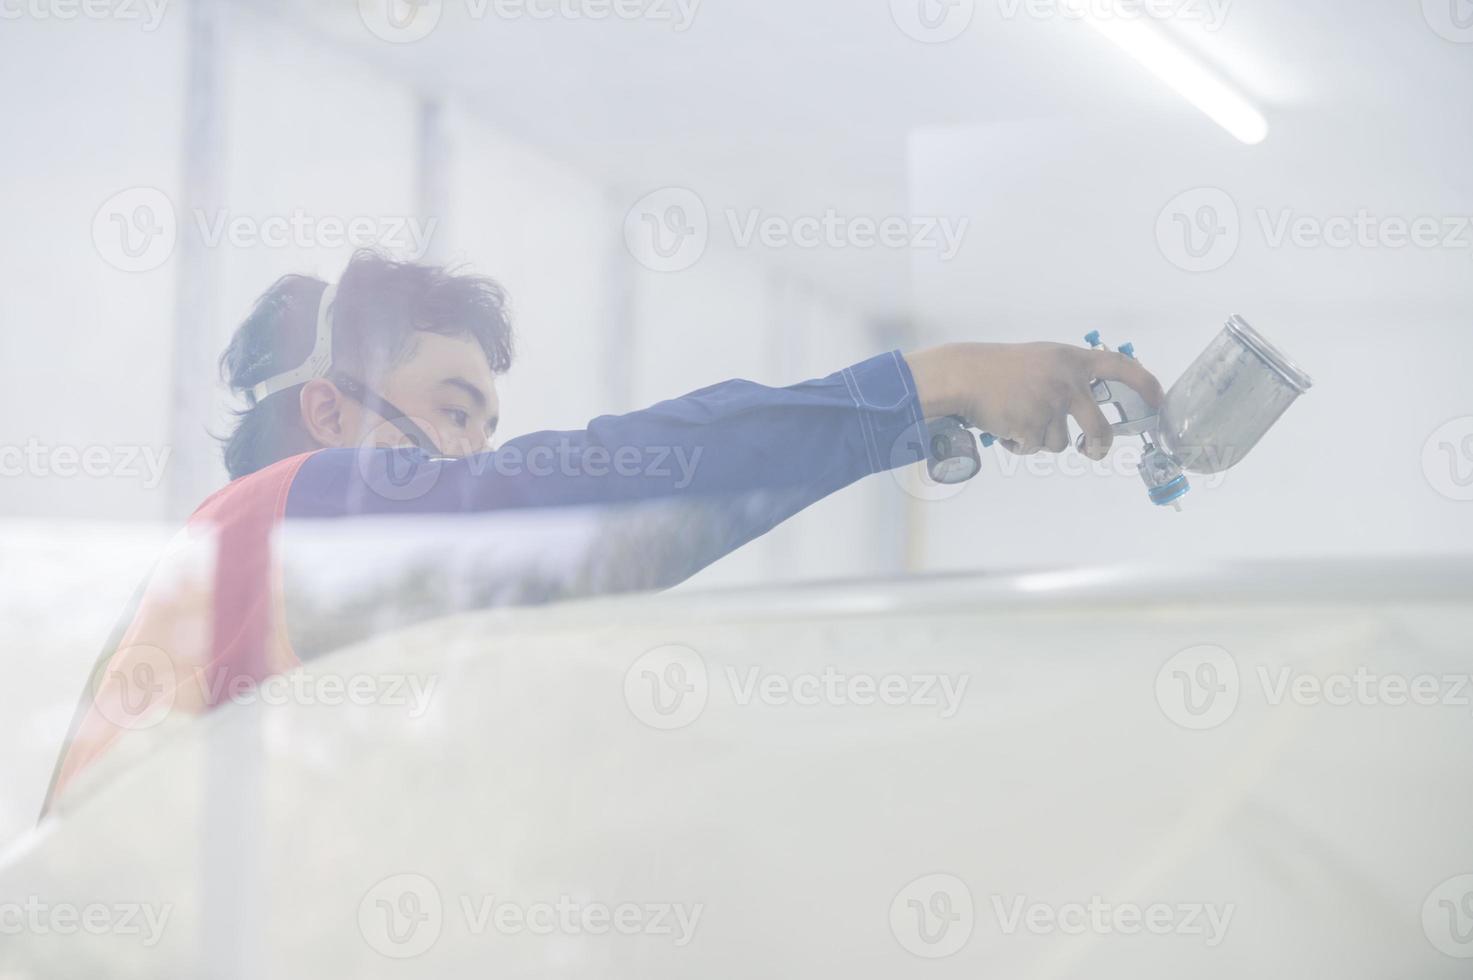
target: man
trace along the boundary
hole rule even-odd
[[[672,585],[820,499],[864,477],[924,458],[925,419],[956,416],[997,435],[1013,453],[1064,452],[1072,414],[1082,429],[1086,454],[1101,459],[1110,446],[1110,428],[1089,392],[1092,379],[1119,380],[1158,405],[1162,388],[1142,366],[1123,355],[1053,344],[955,344],[909,354],[889,353],[785,389],[732,380],[628,415],[597,417],[582,431],[533,433],[491,450],[499,412],[495,380],[512,362],[512,336],[502,291],[491,280],[359,253],[335,287],[306,277],[286,277],[268,290],[233,338],[221,361],[228,383],[249,402],[223,447],[231,483],[204,502],[144,586],[134,610],[100,659],[53,778],[47,810],[97,761],[140,732],[208,710],[255,684],[381,626],[456,609]],[[314,585],[313,561],[339,573],[348,562],[341,551],[313,549],[307,529],[353,522],[351,541],[374,543],[373,572],[389,566],[390,527],[409,528],[412,541],[454,516],[454,538],[498,556],[444,587],[417,590],[433,597],[397,619],[383,612],[421,579],[379,575],[383,596],[335,603]],[[434,604],[455,594],[460,606]]]

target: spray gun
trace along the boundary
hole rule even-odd
[[[1110,426],[1115,437],[1140,437],[1144,448],[1138,469],[1152,504],[1180,509],[1180,499],[1191,490],[1186,471],[1211,475],[1237,464],[1296,399],[1312,387],[1312,379],[1239,316],[1234,316],[1167,394],[1158,414],[1136,392],[1119,381],[1095,380],[1090,388],[1096,403],[1119,416]],[[953,416],[928,422],[928,472],[938,484],[957,484],[974,478],[982,466],[977,444],[989,449],[997,440],[985,432],[974,438],[963,419]],[[1105,349],[1098,330],[1084,338],[1092,349]],[[1134,345],[1128,342],[1117,349],[1126,357],[1135,357]]]

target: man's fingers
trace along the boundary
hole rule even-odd
[[[1160,382],[1135,359],[1115,352],[1098,350],[1089,352],[1091,373],[1094,379],[1120,381],[1136,391],[1153,407],[1159,407],[1164,400],[1165,394]]]
[[[1068,448],[1069,442],[1067,415],[1060,413],[1051,420],[1043,441],[1043,446],[1046,451],[1052,453],[1062,453]]]
[[[1082,431],[1079,449],[1090,459],[1099,460],[1105,457],[1113,441],[1113,433],[1107,420],[1098,404],[1088,394],[1078,393],[1071,405],[1070,412],[1077,421]]]

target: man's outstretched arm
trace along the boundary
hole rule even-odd
[[[1099,458],[1109,446],[1109,428],[1088,391],[1092,378],[1121,379],[1152,401],[1160,401],[1160,384],[1135,361],[1117,354],[1053,344],[1003,345],[955,344],[907,355],[892,351],[816,380],[778,389],[740,380],[715,385],[634,413],[597,418],[581,431],[535,433],[511,441],[496,451],[459,459],[431,460],[412,450],[326,450],[307,459],[292,487],[287,517],[333,517],[363,514],[445,514],[626,503],[669,497],[780,494],[795,511],[865,476],[922,459],[925,419],[955,414],[999,437],[1013,452],[1064,451],[1068,442],[1067,417],[1074,414],[1086,436],[1089,455]]]

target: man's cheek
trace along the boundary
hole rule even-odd
[[[371,448],[412,448],[415,444],[395,421],[383,421],[371,427],[364,444]],[[433,436],[433,430],[425,429],[426,433]]]

